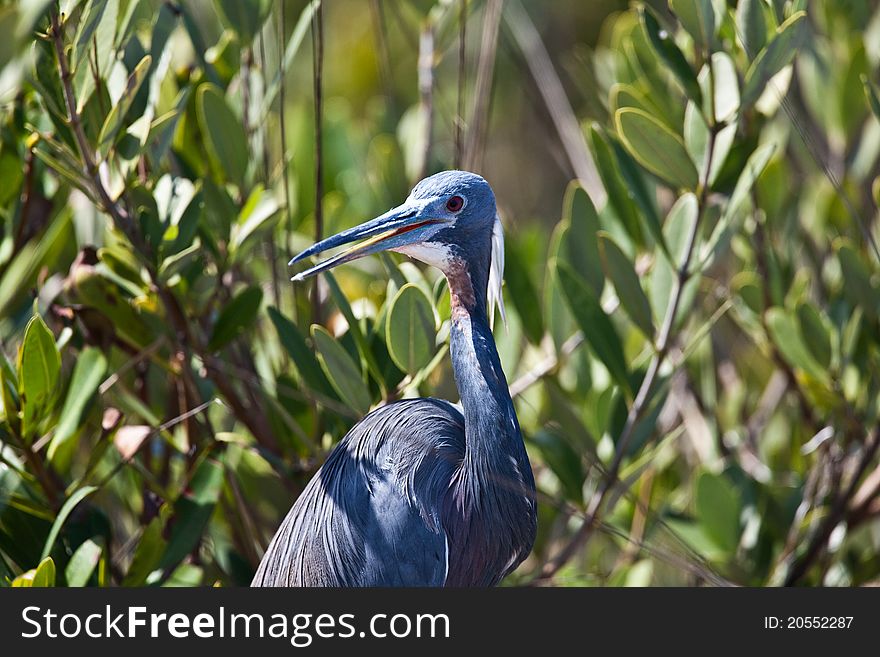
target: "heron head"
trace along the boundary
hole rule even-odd
[[[290,265],[338,246],[351,245],[339,253],[295,275],[292,280],[297,281],[344,263],[372,254],[389,250],[400,252],[438,268],[446,275],[453,288],[453,278],[466,281],[472,292],[473,306],[481,306],[489,311],[490,324],[494,316],[494,306],[499,308],[502,318],[506,321],[501,291],[504,262],[503,230],[497,213],[494,193],[488,183],[479,175],[463,171],[445,171],[423,179],[415,186],[404,203],[373,219],[316,243],[292,259]]]
[[[442,269],[456,256],[469,260],[483,258],[488,266],[491,255],[493,230],[497,218],[494,193],[488,183],[479,175],[462,171],[445,171],[424,179],[416,185],[404,203],[373,219],[316,243],[292,259],[290,265],[338,246],[353,245],[338,254],[299,273],[291,280],[299,280],[361,257],[387,250],[398,251]]]

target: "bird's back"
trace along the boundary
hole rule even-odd
[[[443,586],[447,576],[449,551],[441,517],[443,500],[465,453],[464,418],[450,403],[435,399],[409,399],[378,408],[353,427],[334,450],[304,490],[277,531],[254,577],[253,586]]]

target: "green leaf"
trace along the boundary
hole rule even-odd
[[[765,317],[770,336],[785,360],[791,365],[802,370],[820,382],[827,383],[828,379],[828,372],[814,358],[801,338],[801,334],[796,318],[781,308],[775,307],[767,310]]]
[[[677,17],[686,31],[690,34],[697,46],[705,50],[709,48],[714,38],[716,26],[716,17],[711,0],[669,0],[670,8]]]
[[[171,569],[196,548],[220,497],[225,479],[225,469],[223,463],[213,458],[206,458],[198,466],[189,484],[174,504],[174,515],[171,521],[171,527],[166,550],[158,567]]]
[[[531,441],[538,447],[543,460],[556,476],[563,488],[567,499],[579,503],[584,499],[582,490],[585,474],[580,455],[560,436],[552,431],[540,430],[532,436]]]
[[[723,476],[703,471],[697,480],[695,494],[697,515],[706,534],[717,543],[719,547],[729,554],[734,552],[739,544],[741,503],[737,489]]]
[[[19,389],[24,410],[23,432],[26,436],[31,433],[34,425],[44,416],[50,401],[55,397],[61,362],[53,334],[39,315],[35,315],[27,324],[19,357]]]
[[[607,233],[599,233],[599,244],[602,263],[606,273],[613,283],[621,304],[634,323],[649,340],[653,340],[654,332],[650,306],[641,286],[639,279],[632,264],[620,248]]]
[[[371,348],[368,340],[361,328],[361,323],[355,315],[348,300],[331,271],[325,271],[323,276],[329,288],[334,301],[348,324],[348,330],[355,342],[359,352],[370,373],[380,387],[383,396],[385,396],[385,380],[381,369]]]
[[[611,321],[602,308],[598,300],[587,285],[566,262],[557,262],[557,269],[559,282],[572,313],[584,334],[586,340],[598,358],[604,363],[614,380],[627,392],[631,393],[628,370],[621,341]]]
[[[767,28],[762,5],[762,0],[738,0],[736,11],[736,19],[737,33],[742,41],[745,50],[750,60],[754,58],[765,46],[767,38]]]
[[[615,113],[615,125],[623,143],[632,156],[651,172],[675,186],[694,190],[698,184],[698,175],[682,140],[663,124],[643,111],[630,108],[622,108]]]
[[[722,124],[732,120],[739,108],[740,100],[739,81],[734,62],[728,54],[721,52],[715,52],[711,58],[711,77],[708,63],[702,70],[700,76],[700,82],[705,85],[707,101],[703,102],[708,105],[710,86],[714,86],[714,93],[711,97],[713,107],[705,106],[705,115],[711,117],[713,108],[715,122]]]
[[[250,286],[239,293],[225,306],[216,322],[207,348],[211,351],[217,351],[231,342],[253,324],[257,316],[262,302],[263,294],[262,289],[257,286]]]
[[[675,43],[672,34],[661,27],[652,9],[641,5],[639,12],[642,24],[653,47],[676,77],[687,95],[691,100],[699,105],[702,101],[702,93],[693,70],[681,51]]]
[[[640,229],[634,238],[638,244],[642,244],[641,233],[641,226],[645,227],[651,236],[664,252],[668,249],[664,239],[659,215],[656,205],[656,191],[648,188],[647,182],[643,171],[622,145],[618,139],[611,138],[610,142],[620,174],[631,199],[639,211]]]
[[[318,359],[328,379],[343,401],[351,407],[361,413],[367,413],[371,404],[371,396],[359,368],[345,349],[327,330],[318,325],[312,325],[311,334],[318,352]]]
[[[122,586],[133,587],[142,586],[150,574],[158,567],[167,545],[162,536],[163,523],[160,517],[154,517],[144,529],[130,566],[122,582]]]
[[[329,381],[325,375],[316,357],[313,349],[309,346],[297,327],[292,322],[282,315],[278,309],[273,306],[268,308],[268,313],[278,333],[280,341],[288,353],[305,385],[312,390],[334,398],[336,395]]]
[[[21,576],[23,578],[29,576],[29,582],[23,586],[37,588],[55,587],[56,571],[54,560],[50,557],[44,557],[41,561],[37,568],[30,571]]]
[[[880,97],[878,97],[877,89],[871,81],[863,74],[861,78],[864,91],[868,104],[876,119],[880,120]]]
[[[232,232],[231,247],[235,252],[240,252],[249,239],[263,229],[268,228],[274,225],[270,220],[276,217],[281,207],[271,191],[265,191],[259,184],[252,192],[240,213]]]
[[[633,193],[630,187],[624,183],[612,152],[609,139],[597,125],[592,125],[591,130],[591,140],[597,168],[603,184],[608,194],[608,202],[628,234],[638,243],[642,242],[640,217],[634,201]]]
[[[206,83],[198,88],[196,100],[197,112],[200,127],[213,167],[217,180],[222,182],[228,178],[240,187],[243,186],[249,157],[246,137],[243,126],[230,109],[221,90],[214,85]]]
[[[81,421],[88,404],[97,390],[106,372],[107,362],[100,350],[94,347],[86,347],[78,356],[58,425],[48,449],[48,457],[50,461],[54,461],[59,450],[66,445],[76,434],[80,426]]]
[[[543,317],[535,309],[539,307],[537,291],[529,275],[528,260],[522,252],[522,247],[514,240],[508,239],[506,251],[505,284],[508,290],[508,296],[521,320],[523,331],[530,342],[534,344],[540,344],[544,334]]]
[[[62,506],[51,528],[47,538],[40,559],[44,559],[48,557],[61,530],[65,521],[76,506],[86,497],[99,489],[94,486],[85,486],[75,491],[65,502]]]
[[[802,303],[797,308],[796,313],[799,321],[800,331],[804,341],[810,352],[820,365],[826,369],[830,367],[832,352],[832,345],[831,336],[821,316],[814,306],[807,303]]]
[[[124,125],[124,121],[134,99],[149,71],[152,63],[152,58],[147,54],[136,66],[129,77],[124,91],[119,99],[112,107],[102,126],[99,138],[98,151],[104,159],[110,150]]]
[[[65,569],[65,579],[69,587],[82,587],[86,585],[98,563],[102,553],[102,547],[89,538],[80,545],[71,557]]]
[[[413,374],[429,363],[435,351],[436,331],[433,310],[430,300],[416,284],[409,283],[398,290],[390,305],[386,322],[386,342],[390,356],[394,362],[402,371]]]
[[[589,285],[597,298],[601,296],[605,280],[600,261],[597,235],[600,229],[599,217],[589,195],[577,182],[573,181],[568,187],[563,202],[563,217],[570,223],[566,238],[562,243],[563,250],[560,255]]]
[[[670,210],[665,222],[664,231],[669,249],[669,258],[655,260],[650,277],[650,297],[651,305],[658,322],[662,322],[665,317],[677,272],[683,263],[689,238],[698,219],[698,202],[694,194],[686,193],[679,198]],[[684,298],[678,312],[680,317],[686,305]]]
[[[272,4],[270,0],[214,0],[214,4],[225,27],[237,32],[244,47],[250,45],[259,31],[263,23],[271,10]]]
[[[716,249],[727,242],[735,229],[734,221],[751,202],[751,190],[757,180],[768,164],[776,149],[776,144],[771,142],[759,146],[750,156],[734,188],[710,237],[703,245],[700,251],[701,261],[705,264],[712,256]]]
[[[843,240],[838,240],[835,246],[844,281],[843,290],[844,295],[854,304],[860,307],[868,314],[873,317],[880,315],[880,291],[872,284],[870,272],[854,248]]]
[[[808,23],[805,12],[798,12],[789,17],[776,31],[775,35],[769,43],[758,55],[746,73],[741,102],[743,107],[749,107],[760,97],[769,81],[781,70],[791,62],[797,52],[806,42],[808,35]]]
[[[263,120],[271,109],[282,83],[282,78],[290,66],[300,47],[309,31],[315,10],[320,6],[319,0],[312,0],[303,9],[292,32],[285,48],[281,66],[277,67],[274,76],[267,86],[262,102],[260,116]]]

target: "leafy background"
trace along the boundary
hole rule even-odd
[[[450,300],[438,273],[391,255],[361,261],[306,284],[290,284],[285,261],[311,241],[369,218],[400,201],[423,174],[458,166],[483,172],[495,188],[507,229],[507,328],[495,332],[540,490],[538,539],[532,554],[507,585],[860,585],[880,582],[880,408],[880,259],[878,233],[880,10],[868,0],[675,0],[652,3],[496,0],[293,1],[32,0],[0,3],[0,569],[1,585],[246,585],[288,506],[345,431],[372,406],[415,394],[457,399],[446,352]]]

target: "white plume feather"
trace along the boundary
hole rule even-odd
[[[507,321],[502,292],[505,259],[504,234],[503,227],[499,216],[496,212],[491,241],[491,255],[487,297],[490,327],[494,328],[495,307],[500,311],[502,320],[507,329]]]

